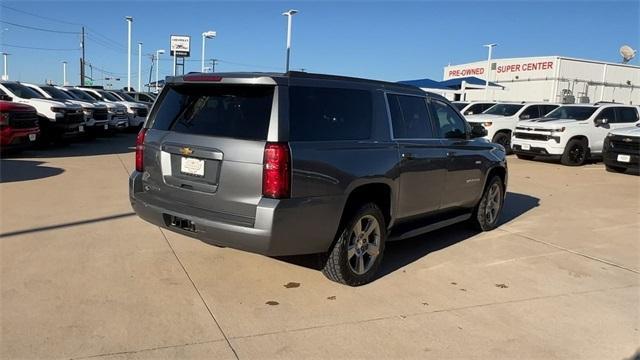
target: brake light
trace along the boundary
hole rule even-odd
[[[184,78],[185,81],[207,81],[218,82],[222,80],[222,76],[211,75],[193,74],[191,75],[185,75]]]
[[[144,172],[144,164],[143,160],[144,156],[144,142],[147,130],[146,128],[142,128],[139,132],[136,138],[135,157],[136,167],[136,171],[140,172]]]
[[[262,188],[263,196],[271,198],[286,198],[290,197],[291,158],[288,143],[267,143],[264,151],[263,174],[263,183]]]

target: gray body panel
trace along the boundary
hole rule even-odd
[[[450,218],[463,219],[458,210],[470,212],[480,198],[489,172],[493,168],[506,168],[506,161],[499,145],[491,144],[481,139],[461,140],[440,139],[394,140],[385,99],[386,92],[424,97],[431,96],[416,88],[389,83],[337,77],[289,76],[274,74],[218,74],[223,78],[210,85],[238,84],[274,86],[274,95],[266,141],[260,141],[187,134],[150,128],[146,134],[144,156],[145,172],[134,172],[130,179],[130,198],[133,207],[140,217],[156,225],[220,246],[226,246],[272,256],[323,252],[329,249],[336,235],[348,197],[355,189],[368,184],[383,184],[389,188],[389,232],[395,224],[454,210],[459,212]],[[371,139],[355,141],[289,141],[288,87],[297,85],[319,87],[348,88],[371,91],[373,100]],[[288,142],[291,156],[291,197],[286,199],[270,199],[262,196],[263,155],[266,142]],[[194,156],[205,161],[205,176],[193,178],[180,175],[176,164],[184,154],[179,153],[187,146]],[[185,77],[172,78],[154,104],[145,127],[150,127],[170,84],[184,84]],[[185,230],[171,225],[172,217],[189,220],[195,229]]]

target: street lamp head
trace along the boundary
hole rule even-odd
[[[125,17],[126,21],[132,22],[133,21],[133,17],[131,16],[127,16]]]
[[[487,44],[483,45],[483,46],[488,48],[497,46],[499,44],[495,43],[490,43],[492,44]]]
[[[299,10],[291,9],[287,11],[282,13],[283,16],[292,16],[298,13],[298,11]]]
[[[156,53],[160,54],[164,54],[165,52],[165,50],[163,49],[161,49],[156,51],[158,52]]]
[[[216,37],[217,35],[216,31],[207,31],[202,33],[202,36],[208,39],[210,39]]]

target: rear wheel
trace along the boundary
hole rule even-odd
[[[622,167],[615,166],[605,165],[607,171],[611,172],[622,173],[626,171],[626,168]]]
[[[333,281],[352,286],[358,286],[373,281],[381,262],[386,240],[386,225],[381,210],[373,203],[368,203],[355,212],[342,226],[338,234],[338,238],[328,255],[322,271],[326,277]]]
[[[576,139],[571,139],[568,143],[561,158],[561,164],[569,166],[581,166],[586,162],[588,154],[588,148],[586,140]]]
[[[518,159],[527,160],[533,160],[535,156],[531,155],[520,154],[516,154],[516,155]]]
[[[496,134],[495,134],[493,138],[492,142],[502,145],[505,149],[507,154],[511,154],[512,153],[511,144],[511,137],[509,133],[504,132],[500,132]]]
[[[504,201],[504,184],[502,180],[499,176],[493,176],[488,183],[485,189],[481,199],[475,209],[471,220],[474,226],[480,230],[485,231],[493,230],[497,227]]]

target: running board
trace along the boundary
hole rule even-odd
[[[393,235],[386,241],[395,241],[402,240],[418,236],[423,234],[429,232],[452,225],[466,220],[470,219],[472,215],[470,212],[466,214],[460,215],[455,217],[437,222],[421,227],[417,228],[401,234],[397,235]]]

